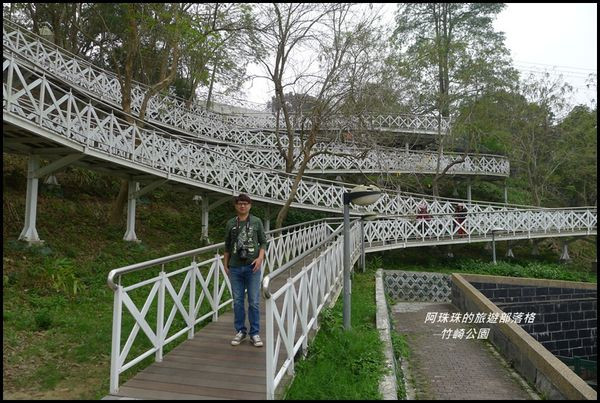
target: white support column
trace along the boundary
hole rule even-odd
[[[565,263],[566,263],[571,260],[568,251],[568,242],[565,240],[563,240],[562,243],[562,253],[560,257],[560,262]]]
[[[515,257],[513,253],[510,241],[507,241],[507,248],[506,257],[514,258]]]
[[[450,258],[454,258],[454,255],[452,249],[452,245],[449,244],[448,246],[447,257]]]
[[[270,205],[267,205],[265,209],[265,217],[263,221],[264,221],[264,228],[265,232],[271,231],[270,230],[270,225],[271,213],[271,209]]]
[[[472,204],[471,203],[471,182],[470,179],[467,183],[467,195],[468,205]]]
[[[209,209],[209,199],[207,194],[203,194],[201,202],[202,203],[201,224],[201,240],[204,241],[204,240],[208,243],[210,242],[208,236],[208,231]]]
[[[26,199],[25,210],[25,218],[24,227],[20,234],[18,239],[26,241],[30,244],[39,243],[44,243],[39,238],[36,227],[37,204],[39,179],[35,174],[39,168],[40,162],[39,156],[35,155],[30,155],[28,162]]]
[[[506,181],[504,183],[504,204],[508,204],[508,189]]]
[[[126,232],[123,238],[124,241],[142,242],[137,237],[135,233],[135,222],[136,200],[135,194],[139,189],[139,182],[134,181],[130,180],[128,190],[127,215],[127,227]]]
[[[530,253],[534,256],[538,256],[540,255],[539,251],[538,242],[534,241],[536,240],[531,240],[532,248],[532,252]]]

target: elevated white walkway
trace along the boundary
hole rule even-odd
[[[146,120],[189,136],[212,142],[221,142],[223,148],[231,148],[231,143],[257,146],[239,152],[238,158],[244,160],[248,152],[258,153],[260,159],[266,162],[265,166],[279,169],[283,168],[283,160],[275,149],[276,137],[267,131],[275,127],[274,116],[256,115],[225,115],[208,111],[196,105],[186,106],[184,101],[172,96],[156,95],[149,100]],[[55,75],[69,84],[65,88],[72,87],[112,104],[112,108],[120,108],[121,95],[119,82],[114,74],[101,69],[34,35],[8,20],[4,20],[3,35],[5,52],[12,52],[23,58],[22,64],[47,75]],[[416,172],[429,174],[435,172],[437,155],[433,152],[422,152],[408,151],[398,154],[398,150],[375,147],[370,150],[363,159],[358,160],[335,155],[320,155],[311,162],[308,173],[327,173],[331,174],[364,172],[369,173],[384,172],[401,173]],[[420,116],[380,116],[357,118],[362,127],[369,121],[371,126],[378,126],[377,130],[391,130],[410,133],[420,132],[437,134],[437,120]],[[466,156],[465,162],[453,166],[448,173],[466,175],[486,175],[506,178],[510,174],[509,160],[500,156],[479,154]],[[339,154],[357,155],[365,151],[343,143],[332,143],[328,140],[327,148]],[[133,89],[132,110],[139,112],[147,87],[136,82]],[[443,167],[462,157],[458,154],[447,153],[442,156],[441,163]],[[345,121],[340,118],[327,123],[335,126],[343,126]],[[449,122],[443,121],[442,135],[449,129]],[[279,136],[283,145],[287,145],[287,136]],[[260,127],[259,131],[244,129],[249,127]]]

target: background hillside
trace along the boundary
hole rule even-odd
[[[181,194],[159,189],[139,200],[136,215],[136,232],[141,244],[124,242],[125,219],[117,226],[107,225],[112,201],[119,187],[119,180],[84,169],[68,168],[57,176],[60,188],[40,184],[37,228],[44,245],[30,248],[17,239],[24,220],[26,157],[3,154],[3,398],[54,398],[75,399],[104,397],[108,391],[113,294],[106,284],[108,271],[119,267],[200,247],[201,209],[192,199],[192,194]],[[541,257],[531,257],[529,244],[525,241],[514,244],[515,261],[509,262],[503,257],[507,247],[498,242],[498,255],[502,262],[497,266],[490,265],[490,253],[480,244],[453,247],[455,258],[447,259],[446,248],[415,248],[367,255],[371,265],[388,268],[448,272],[457,271],[589,281],[596,281],[596,273],[590,270],[590,263],[595,257],[595,245],[580,239],[570,244],[571,265],[558,265],[560,243],[551,240],[540,243]],[[215,243],[222,239],[224,221],[233,215],[233,208],[227,203],[210,212],[209,236]],[[323,217],[320,213],[291,210],[286,225]],[[264,207],[258,203],[253,206],[253,213],[260,217],[264,216]],[[135,372],[127,371],[122,379],[128,379]]]

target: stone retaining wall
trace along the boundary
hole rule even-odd
[[[550,399],[597,400],[597,393],[562,362],[529,334],[517,323],[501,323],[486,323],[485,326],[490,328],[490,333],[488,338],[521,375],[534,385]],[[500,285],[509,289],[508,285],[518,285],[522,287],[551,288],[572,288],[590,291],[596,288],[595,284],[580,283],[561,281],[477,275],[468,275],[452,274],[452,303],[458,308],[464,312],[484,313],[488,314],[493,313],[500,315],[504,312],[471,283],[483,283]],[[507,290],[505,297],[511,298]],[[512,297],[517,297],[515,291]]]
[[[520,324],[524,329],[546,348],[554,354],[558,356],[571,358],[576,357],[595,361],[597,357],[597,290],[581,289],[570,287],[552,287],[544,286],[472,282],[470,283],[506,313],[527,312],[536,314],[534,324]]]

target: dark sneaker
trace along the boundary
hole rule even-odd
[[[257,347],[262,347],[263,345],[263,344],[262,340],[261,340],[259,335],[255,335],[251,337],[251,341],[254,346]]]
[[[232,343],[230,344],[235,346],[240,344],[242,340],[243,340],[246,338],[246,334],[241,331],[234,336],[234,337],[231,342]]]

